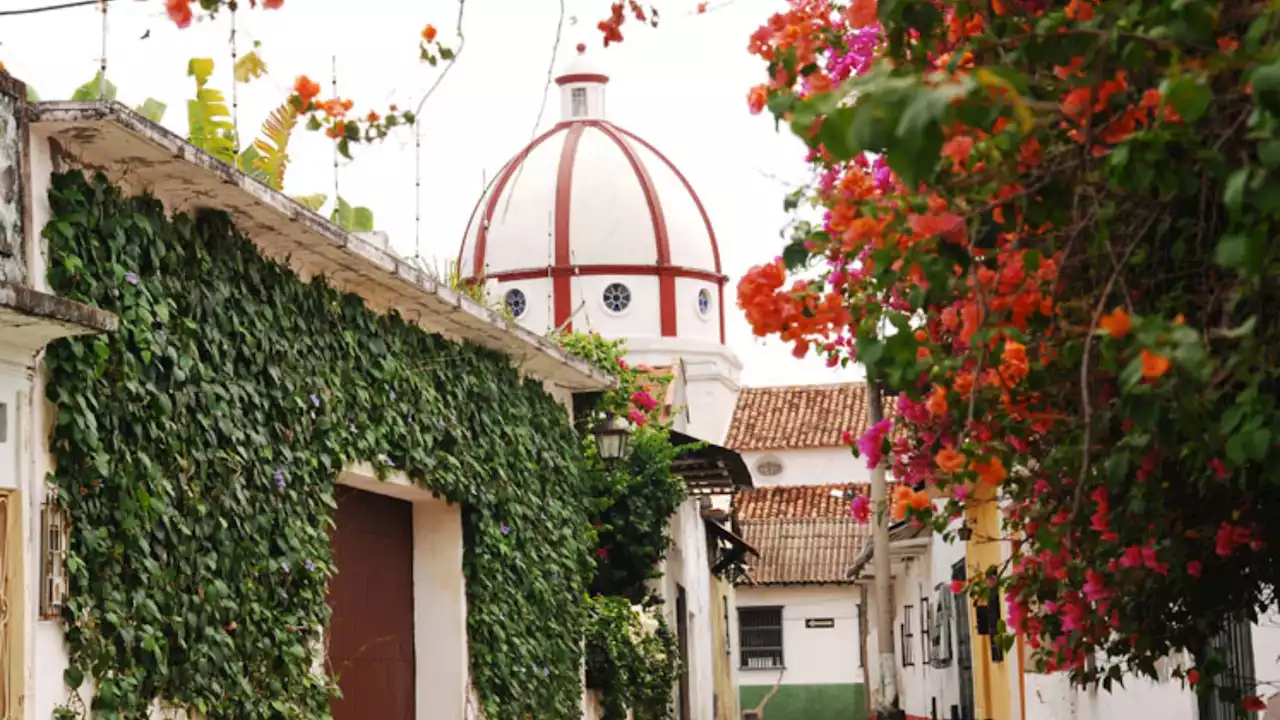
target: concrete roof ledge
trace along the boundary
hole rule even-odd
[[[110,312],[54,295],[38,291],[22,285],[0,282],[0,344],[16,350],[19,354],[33,354],[57,339],[115,331],[118,325],[118,318]]]
[[[173,212],[207,208],[225,211],[265,256],[287,264],[302,277],[323,275],[335,288],[361,296],[370,307],[381,312],[395,310],[424,329],[453,339],[473,342],[508,355],[523,372],[573,391],[597,391],[613,386],[614,379],[564,350],[554,342],[511,323],[500,314],[447,287],[412,262],[392,252],[382,235],[346,232],[283,193],[269,187],[186,142],[182,138],[118,102],[39,102],[27,106],[33,137],[56,141],[66,156],[54,161],[103,173],[132,190],[151,192]]]

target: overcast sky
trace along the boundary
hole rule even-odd
[[[748,36],[786,0],[711,0],[707,14],[695,14],[696,0],[657,0],[663,23],[655,30],[628,23],[625,42],[604,50],[594,24],[607,13],[608,0],[565,0],[568,7],[556,68],[570,60],[577,42],[586,42],[610,70],[608,119],[649,140],[681,168],[700,195],[717,230],[725,272],[731,277],[726,300],[736,296],[736,283],[749,266],[775,258],[782,246],[784,184],[804,178],[803,147],[785,131],[776,133],[771,118],[748,114],[745,92],[764,77],[763,63],[746,52]],[[422,111],[421,247],[415,247],[415,170],[413,133],[404,131],[377,147],[362,146],[337,171],[342,197],[373,209],[377,228],[388,232],[395,249],[409,257],[418,252],[441,267],[454,256],[482,184],[534,135],[560,119],[557,88],[546,83],[560,17],[560,0],[467,0],[463,20],[466,48]],[[417,61],[418,33],[428,21],[439,27],[441,41],[453,42],[458,10],[456,0],[287,0],[280,11],[240,11],[236,21],[241,54],[258,42],[269,76],[238,87],[238,117],[242,138],[252,137],[271,108],[281,103],[298,75],[307,74],[329,91],[335,55],[339,95],[354,99],[357,111],[384,110],[389,103],[412,108],[441,72]],[[164,17],[163,0],[117,0],[110,4],[107,26],[107,77],[119,87],[119,99],[135,106],[150,96],[170,105],[163,124],[185,135],[185,102],[194,92],[185,71],[189,57],[210,57],[217,63],[213,85],[231,95],[230,17],[178,30]],[[91,7],[0,18],[0,59],[44,99],[66,98],[97,71],[103,39],[102,14]],[[827,370],[819,360],[796,361],[780,342],[755,339],[734,302],[729,309],[728,341],[743,360],[746,385],[800,384],[853,379],[853,373]],[[286,190],[289,194],[334,193],[332,145],[320,134],[299,132],[293,138]],[[0,0],[0,11],[57,4],[59,0]],[[535,128],[546,90],[546,110]]]

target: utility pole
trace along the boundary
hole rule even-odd
[[[873,572],[876,606],[876,648],[879,672],[876,691],[873,695],[876,720],[905,720],[905,714],[899,707],[898,691],[896,687],[896,661],[894,649],[893,612],[891,597],[892,584],[888,527],[890,517],[885,464],[883,458],[871,471],[871,503],[873,514]],[[871,427],[883,420],[883,407],[879,381],[874,368],[867,365],[868,421]]]

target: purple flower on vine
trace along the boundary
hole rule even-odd
[[[286,487],[286,483],[283,470],[281,469],[276,469],[273,476],[275,482],[278,489],[283,489]]]
[[[511,528],[504,523],[500,527],[500,531],[503,536],[506,536],[510,534]]]
[[[127,271],[123,276],[124,280],[130,284],[135,286],[139,284],[140,280],[139,276],[135,272],[131,271]]]
[[[310,396],[310,400],[313,406],[317,408],[321,406],[321,401],[318,395],[313,392]]]
[[[304,566],[307,571],[314,571],[315,565],[313,561],[309,558],[304,561]]]

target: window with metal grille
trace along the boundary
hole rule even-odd
[[[742,669],[778,669],[784,667],[783,646],[782,607],[752,607],[739,609],[740,664]]]
[[[926,665],[930,664],[932,659],[930,645],[931,632],[933,624],[931,617],[932,612],[930,602],[927,598],[921,597],[921,604],[920,614],[921,624],[921,633],[922,663]]]
[[[62,604],[65,598],[67,585],[66,572],[66,544],[67,532],[66,515],[63,509],[51,499],[46,501],[42,509],[41,518],[42,566],[40,596],[40,616],[44,619],[53,619],[60,616]]]
[[[574,88],[571,92],[571,115],[574,117],[583,117],[587,115],[587,92],[586,88]]]
[[[901,639],[902,665],[905,667],[914,665],[914,634],[912,631],[912,619],[914,607],[910,605],[905,605],[901,627]]]

